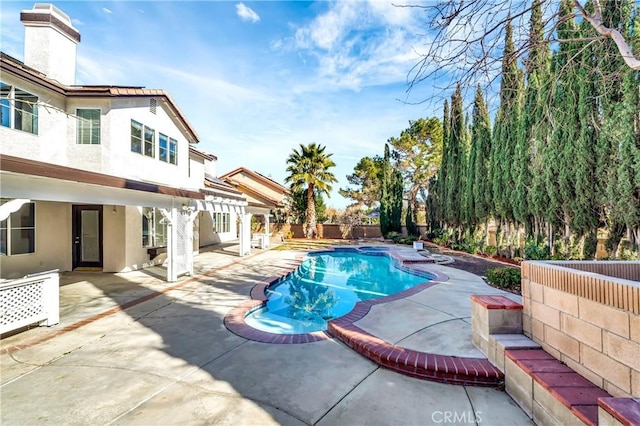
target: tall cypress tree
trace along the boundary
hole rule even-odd
[[[479,221],[476,211],[474,192],[474,188],[478,183],[477,170],[478,156],[480,155],[476,146],[477,140],[473,134],[473,125],[472,125],[468,158],[467,164],[468,164],[465,181],[465,225],[471,230],[473,230]]]
[[[573,163],[575,171],[575,195],[572,199],[572,209],[573,213],[571,227],[580,236],[589,236],[593,241],[597,236],[597,230],[599,219],[598,199],[594,190],[596,183],[596,130],[594,124],[594,117],[597,117],[596,92],[595,82],[597,78],[597,72],[594,68],[593,59],[597,54],[590,46],[584,46],[577,64],[578,69],[576,75],[578,85],[577,112],[579,119],[577,137],[575,141],[576,153]],[[582,22],[579,33],[585,38],[595,36],[595,32],[588,23]],[[588,255],[594,255],[594,251]]]
[[[505,34],[505,46],[503,56],[500,92],[500,104],[494,127],[494,131],[492,159],[492,182],[496,216],[501,219],[512,220],[512,213],[510,195],[513,190],[512,170],[517,134],[519,73],[517,66],[517,58],[513,41],[513,33],[511,23],[507,22]]]
[[[596,80],[601,118],[601,125],[597,137],[597,149],[598,155],[596,163],[598,193],[609,232],[608,244],[613,258],[616,254],[619,243],[625,232],[625,202],[619,191],[618,174],[622,161],[620,141],[623,137],[621,131],[621,120],[623,120],[624,99],[623,80],[625,66],[620,56],[616,52],[616,47],[611,39],[600,40],[596,47],[598,51],[596,67],[603,77]],[[630,32],[632,2],[625,0],[611,0],[603,11],[603,23],[608,26],[620,29],[623,34]]]
[[[495,206],[494,210],[496,218],[505,225],[503,229],[512,255],[513,251],[510,239],[510,226],[514,219],[512,194],[516,191],[513,170],[518,133],[520,108],[521,108],[521,87],[523,83],[523,73],[517,68],[517,57],[513,41],[513,33],[511,23],[508,21],[505,32],[505,44],[503,56],[500,92],[500,105],[496,117],[494,128],[492,150],[492,190]]]
[[[390,161],[390,152],[388,144],[385,144],[381,175],[382,175],[380,208],[380,226],[382,235],[385,237],[390,230],[392,197],[391,192],[391,183],[392,171]]]
[[[472,193],[474,210],[473,215],[474,219],[478,223],[487,221],[490,212],[491,200],[491,190],[489,176],[490,167],[491,139],[491,124],[488,109],[483,96],[480,86],[478,85],[474,101],[474,106],[472,116],[472,122],[471,137],[472,141],[469,168],[474,170],[473,175]]]
[[[636,248],[640,242],[640,71],[633,71],[629,69],[623,69],[621,77],[621,102],[610,105],[611,116],[606,116],[602,131],[604,137],[611,138],[616,164],[608,176],[614,177],[608,183],[613,187],[608,187],[608,208],[610,220],[614,225],[614,231],[621,228],[620,224],[624,224],[634,237]],[[636,15],[633,25],[627,25],[632,47],[636,52],[640,51],[640,19],[638,7],[634,11]],[[628,11],[621,7],[621,14],[630,20]]]
[[[447,171],[450,167],[449,141],[450,127],[450,114],[448,101],[445,98],[443,112],[443,136],[442,159],[440,168],[437,175],[437,197],[439,209],[439,221],[441,221],[443,226],[447,226],[447,215],[448,195],[446,187],[447,175]]]
[[[402,172],[396,167],[391,174],[391,180],[390,193],[391,195],[390,212],[389,231],[394,232],[401,232],[402,226],[402,217],[403,195],[404,189]]]
[[[528,45],[529,49],[526,62],[527,72],[527,81],[523,111],[520,122],[520,130],[515,151],[514,166],[513,170],[515,187],[513,199],[514,216],[517,221],[525,226],[529,235],[532,231],[534,211],[531,198],[532,186],[532,159],[537,149],[538,139],[542,129],[537,128],[545,122],[544,116],[543,103],[546,99],[540,97],[545,95],[542,87],[548,76],[548,48],[544,40],[544,26],[542,20],[541,0],[534,0],[531,13]]]
[[[552,131],[544,153],[545,166],[544,170],[545,184],[548,200],[546,218],[552,229],[549,243],[553,244],[553,236],[558,229],[568,224],[572,216],[571,205],[572,192],[574,187],[572,160],[571,152],[574,148],[577,131],[578,120],[576,111],[577,97],[575,78],[575,70],[571,65],[571,58],[576,52],[574,42],[565,42],[560,45],[559,50],[554,53],[552,64],[552,77],[555,82],[552,89],[551,96],[552,109],[553,113],[550,117],[552,121]],[[561,0],[559,14],[561,21],[557,30],[559,39],[571,39],[578,36],[576,26],[572,17],[573,11],[571,0]]]
[[[451,225],[457,227],[462,225],[464,201],[464,179],[466,167],[466,153],[464,148],[466,136],[465,132],[461,88],[459,84],[451,99],[451,110],[447,156],[448,166],[446,172],[447,173],[445,182],[446,204],[445,209],[447,222]]]

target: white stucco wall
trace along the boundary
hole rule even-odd
[[[125,223],[126,215],[124,206],[105,205],[103,208],[103,271],[108,272],[120,272],[126,268],[126,251],[125,247],[126,237],[126,228]]]
[[[189,181],[189,186],[195,188],[200,188],[203,186],[205,174],[205,167],[204,160],[200,157],[191,156],[190,160]]]
[[[198,232],[199,234],[199,241],[200,247],[236,240],[238,237],[238,233],[237,214],[233,213],[230,213],[230,232],[213,232],[213,223],[211,214],[207,211],[202,211],[198,214],[199,226]]]
[[[63,84],[71,85],[75,84],[76,64],[76,42],[53,25],[38,23],[37,25],[29,24],[25,25],[24,54],[24,60],[25,64],[40,71],[49,77]],[[52,8],[52,11],[41,11],[45,14],[51,13],[55,17],[73,28],[68,16]],[[37,9],[28,12],[38,12]]]
[[[158,101],[156,114],[150,113],[149,98],[133,98],[129,99],[114,99],[106,120],[105,127],[109,133],[103,155],[102,173],[111,174],[122,177],[159,183],[171,186],[186,188],[195,188],[188,172],[189,158],[188,142],[163,108],[163,103]],[[155,130],[156,138],[155,158],[148,157],[131,151],[131,123],[132,119]],[[159,160],[159,133],[162,133],[178,141],[178,165],[173,165]],[[202,175],[197,188],[202,187],[204,179]]]
[[[29,274],[55,269],[62,271],[69,271],[72,267],[72,252],[71,205],[67,203],[43,202],[39,201],[35,203],[35,253],[9,256],[0,255],[0,278],[17,278]]]
[[[126,228],[125,237],[126,251],[125,264],[119,272],[125,272],[133,270],[140,269],[153,264],[149,259],[147,248],[142,246],[142,207],[132,206],[127,206],[126,209],[125,230]]]
[[[67,98],[4,74],[0,78],[3,82],[38,96],[40,102],[51,106],[38,105],[38,135],[0,126],[0,153],[130,179],[189,189],[202,188],[204,180],[204,165],[195,165],[189,177],[189,143],[176,124],[164,108],[164,103],[158,99],[155,115],[150,109],[150,98]],[[80,145],[76,143],[77,121],[75,117],[78,108],[93,108],[101,110],[101,143],[97,145]],[[155,158],[131,152],[131,123],[132,119],[155,130]],[[160,132],[176,140],[178,144],[178,164],[174,165],[159,160],[159,136]]]

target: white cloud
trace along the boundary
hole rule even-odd
[[[109,9],[105,7],[104,8],[103,6],[102,11],[107,14],[112,14],[113,12]]]
[[[236,10],[238,15],[243,21],[256,23],[256,22],[260,21],[259,15],[253,10],[247,6],[242,3],[238,3],[236,6]]]
[[[74,26],[81,26],[85,25],[84,22],[79,19],[72,18],[71,21]]]
[[[292,49],[316,59],[316,78],[309,83],[304,83],[295,88],[299,91],[348,90],[359,91],[366,87],[405,82],[408,70],[420,60],[415,48],[424,43],[420,9],[395,6],[389,3],[374,0],[353,2],[339,2],[329,3],[327,10],[305,25],[295,29],[294,35],[291,39],[272,42],[271,47],[276,50]]]

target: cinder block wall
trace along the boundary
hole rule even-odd
[[[617,277],[640,277],[640,262],[550,262],[528,261],[522,263],[523,329],[525,334],[540,344],[545,350],[595,384],[615,396],[626,397],[640,397],[640,281]]]

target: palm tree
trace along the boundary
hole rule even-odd
[[[306,217],[306,238],[314,238],[316,235],[316,219],[315,196],[324,193],[328,196],[332,188],[330,184],[338,181],[328,169],[336,166],[331,157],[334,154],[325,154],[325,146],[314,143],[305,146],[300,144],[300,150],[294,149],[287,160],[288,167],[286,169],[289,174],[284,181],[290,185],[292,192],[303,191],[306,189],[307,196]]]

